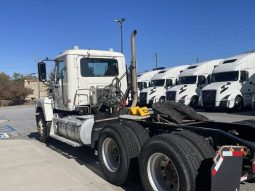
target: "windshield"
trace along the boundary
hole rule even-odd
[[[238,80],[239,72],[237,71],[233,71],[231,72],[226,72],[216,73],[212,74],[212,82],[219,82],[232,81],[236,81]]]
[[[159,80],[152,80],[150,87],[160,86],[164,86],[165,82],[165,79],[161,79]]]
[[[180,77],[179,80],[179,84],[196,84],[197,78],[197,76],[186,76],[184,77]]]

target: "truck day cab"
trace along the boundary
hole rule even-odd
[[[181,73],[180,74],[178,78],[178,85],[174,86],[167,90],[166,95],[167,102],[168,101],[173,101],[181,103],[186,105],[190,105],[192,107],[197,107],[201,89],[207,85],[211,76],[211,74],[215,66],[216,66],[220,63],[221,59],[217,59],[219,60],[214,60],[191,65]]]
[[[201,103],[204,108],[210,108],[215,107],[228,108],[237,110],[241,110],[244,107],[251,106],[252,102],[252,97],[255,92],[255,84],[254,86],[255,78],[255,53],[247,53],[224,59],[213,71],[212,76],[211,83],[203,88],[200,99]]]
[[[182,65],[184,66],[180,66],[174,67],[159,71],[151,80],[151,82],[150,87],[147,88],[142,90],[140,93],[140,104],[145,105],[151,104],[153,103],[165,101],[166,97],[166,92],[167,88],[171,87],[171,86],[175,85],[177,77],[178,77],[180,73],[188,67],[188,65]]]
[[[87,50],[74,49],[65,51],[52,60],[55,64],[55,72],[52,81],[52,96],[36,100],[36,123],[40,139],[43,143],[48,141],[50,137],[75,147],[87,146],[94,150],[98,155],[100,166],[105,178],[110,182],[116,185],[122,185],[129,179],[136,179],[140,176],[144,189],[150,191],[165,191],[169,190],[180,191],[200,191],[239,190],[240,176],[253,177],[255,173],[254,150],[254,127],[240,124],[221,123],[210,121],[205,117],[196,113],[193,109],[185,105],[173,102],[160,102],[152,105],[153,112],[148,112],[146,116],[136,115],[137,87],[137,80],[134,39],[137,31],[131,34],[132,49],[131,72],[132,108],[126,108],[125,105],[128,93],[126,69],[125,59],[123,54],[111,51]],[[46,60],[38,63],[38,76],[40,81],[46,82]],[[227,144],[233,146],[223,146]]]

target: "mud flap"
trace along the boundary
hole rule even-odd
[[[218,152],[218,153],[214,159],[214,163],[212,167],[211,176],[211,191],[218,191],[222,190],[227,191],[239,191],[240,187],[240,183],[242,171],[243,158],[244,154],[244,147],[238,146],[223,146]]]

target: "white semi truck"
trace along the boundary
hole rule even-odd
[[[250,107],[252,103],[252,97],[255,92],[255,63],[254,65],[255,59],[255,53],[247,53],[225,59],[213,70],[211,83],[202,89],[202,93],[200,98],[203,108],[213,108],[217,107],[234,109],[236,110],[240,110],[244,107]]]
[[[163,191],[167,190],[180,191],[191,191],[206,190],[210,191],[229,190],[239,190],[240,178],[243,175],[252,177],[255,173],[254,152],[254,131],[252,127],[239,124],[218,123],[210,121],[187,106],[181,104],[169,102],[161,102],[152,105],[153,112],[145,112],[144,107],[141,111],[136,107],[137,97],[137,88],[135,52],[135,30],[132,34],[132,48],[131,73],[132,107],[128,110],[125,105],[128,96],[125,59],[123,54],[111,51],[87,50],[79,50],[75,49],[65,51],[52,60],[55,64],[55,72],[52,84],[52,95],[46,98],[40,98],[36,103],[36,122],[41,142],[47,142],[50,137],[75,147],[88,146],[96,151],[104,177],[113,184],[120,185],[130,178],[137,179],[139,174],[145,190],[152,191]],[[38,63],[38,76],[40,81],[46,82],[46,63],[50,59],[46,59]],[[234,146],[221,147],[226,144]],[[138,113],[148,113],[143,116]]]
[[[153,103],[165,101],[166,97],[166,90],[176,84],[176,81],[180,73],[188,67],[188,65],[181,65],[183,66],[178,66],[170,68],[165,69],[160,71],[155,75],[152,77],[150,87],[143,89],[140,93],[140,104],[143,105],[148,105]]]
[[[191,65],[181,73],[180,74],[178,78],[178,85],[174,86],[167,90],[166,95],[166,100],[169,101],[175,101],[195,108],[198,107],[198,103],[201,89],[207,85],[210,81],[210,78],[213,70],[215,66],[216,66],[220,63],[221,59],[216,59],[218,60],[213,60],[199,63]]]

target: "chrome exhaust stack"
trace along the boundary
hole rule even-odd
[[[131,107],[135,107],[137,105],[138,97],[138,93],[137,76],[136,59],[136,54],[135,41],[135,37],[138,31],[134,30],[131,35],[131,65],[130,69],[131,77],[131,93],[132,103]]]

